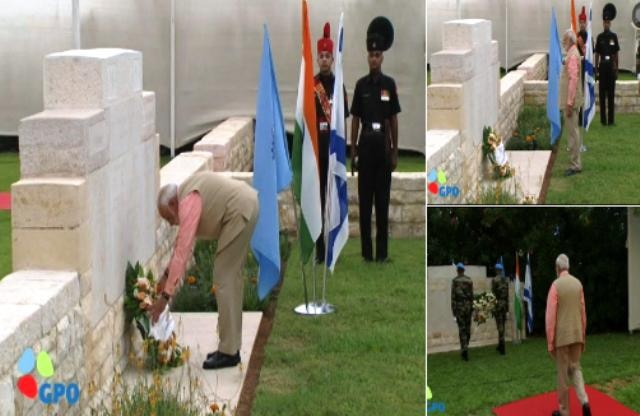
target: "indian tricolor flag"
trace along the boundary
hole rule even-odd
[[[313,65],[307,3],[303,0],[302,5],[302,57],[298,90],[292,154],[292,161],[294,185],[294,194],[301,208],[299,226],[299,237],[301,248],[301,256],[303,263],[307,263],[322,229],[322,221],[318,156],[318,140],[316,128],[316,119],[314,95]]]

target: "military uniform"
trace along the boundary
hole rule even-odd
[[[610,125],[614,124],[615,98],[615,83],[617,78],[618,62],[618,52],[620,49],[617,35],[609,29],[597,35],[596,42],[595,51],[597,55],[596,61],[599,80],[599,88],[600,118],[603,125]],[[615,7],[613,12],[609,11],[608,12],[606,6],[603,15],[603,20],[613,20],[615,17]]]
[[[381,72],[369,74],[359,79],[356,84],[351,110],[351,114],[360,124],[354,131],[361,129],[358,141],[358,176],[359,218],[362,256],[366,260],[373,260],[373,249],[371,235],[372,209],[375,203],[376,221],[376,260],[383,261],[388,257],[388,216],[392,170],[391,159],[392,146],[392,133],[391,119],[401,111],[395,81]],[[376,30],[376,20],[385,18],[376,18],[369,27],[367,45],[369,51],[384,51],[390,47],[393,37],[393,31],[381,34],[372,32],[372,26]]]
[[[505,353],[505,328],[506,316],[509,309],[509,282],[502,272],[501,275],[495,277],[492,282],[492,292],[496,298],[496,305],[494,311],[494,315],[498,332],[499,340],[498,349],[502,355]]]
[[[329,142],[333,92],[334,92],[335,77],[332,73],[325,75],[318,73],[314,78],[314,89],[316,112],[316,126],[318,134],[319,166],[321,200],[323,229],[324,231],[324,219],[327,177],[328,164],[329,158]],[[327,51],[333,54],[333,43],[329,36],[329,23],[326,23],[324,29],[324,36],[318,41],[317,48],[317,52]],[[316,260],[320,263],[324,261],[325,253],[324,233],[321,233],[316,243]],[[346,90],[345,88],[344,93],[344,100],[345,118],[349,116]]]
[[[471,323],[473,308],[473,283],[470,277],[463,274],[454,277],[451,290],[451,302],[452,312],[456,319],[459,331],[460,345],[463,358],[466,360],[468,359],[468,346],[470,338]]]

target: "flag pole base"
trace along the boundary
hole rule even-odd
[[[331,314],[335,312],[335,307],[329,303],[311,302],[307,304],[302,304],[294,308],[295,313],[302,315],[326,315]]]

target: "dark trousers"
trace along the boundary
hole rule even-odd
[[[388,253],[388,220],[390,193],[391,177],[390,161],[384,133],[363,133],[360,138],[358,155],[359,159],[358,168],[359,218],[362,256],[367,260],[373,260],[373,252],[371,232],[372,208],[375,203],[376,221],[376,260],[386,260]]]
[[[505,331],[506,315],[506,311],[495,312],[495,319],[500,343],[504,343],[505,341]]]
[[[316,259],[317,263],[323,263],[325,259],[325,239],[324,235],[326,191],[327,185],[328,163],[329,158],[328,154],[329,150],[329,132],[318,132],[319,158],[319,165],[320,185],[321,201],[322,223],[322,231],[316,243]]]
[[[608,124],[610,125],[614,123],[615,91],[615,85],[616,79],[612,64],[602,63],[601,62],[599,70],[599,93],[600,115],[601,124]]]
[[[460,346],[461,351],[467,351],[470,340],[470,330],[471,326],[472,314],[470,313],[462,313],[456,316],[456,320],[458,325],[459,334]]]

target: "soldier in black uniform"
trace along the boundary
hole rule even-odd
[[[388,215],[391,180],[391,172],[397,167],[398,147],[398,127],[397,114],[401,111],[396,88],[395,81],[382,73],[383,52],[389,49],[393,41],[393,27],[390,21],[384,17],[376,17],[370,24],[367,31],[367,42],[369,74],[359,79],[356,85],[351,110],[352,119],[351,148],[352,166],[357,166],[358,172],[359,216],[362,255],[365,261],[373,261],[373,251],[371,233],[372,206],[375,200],[376,222],[376,261],[385,262],[388,257]]]
[[[603,21],[604,31],[597,36],[595,51],[595,65],[599,80],[600,119],[603,125],[614,125],[614,112],[615,84],[618,72],[618,52],[620,49],[617,35],[610,30],[611,21],[615,19],[616,13],[616,8],[612,3],[608,3],[603,10]]]
[[[583,5],[579,17],[579,30],[577,34],[577,42],[578,50],[580,54],[581,58],[581,85],[584,85],[585,67],[585,57],[587,44],[587,40],[588,34],[586,30],[586,22],[587,18],[585,8]],[[583,126],[583,108],[581,105],[579,112],[579,126]],[[584,134],[581,137],[581,146],[580,151],[582,152],[586,151],[586,147],[583,142],[584,138]],[[593,47],[590,44],[589,47]]]
[[[316,110],[316,126],[318,134],[320,187],[322,212],[323,229],[324,231],[324,219],[328,164],[329,158],[329,143],[332,103],[334,89],[335,77],[332,71],[334,46],[330,36],[330,25],[327,21],[324,26],[323,31],[323,37],[317,41],[317,61],[319,68],[319,73],[314,76],[314,87]],[[321,233],[316,243],[316,263],[323,263],[325,256],[325,247],[324,234]],[[344,100],[345,118],[349,116],[346,90],[343,85],[344,93]]]

